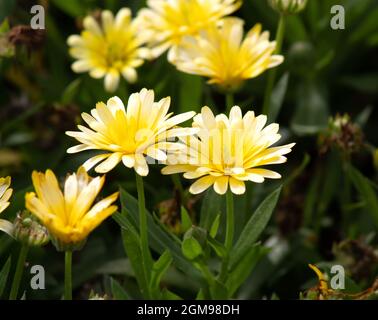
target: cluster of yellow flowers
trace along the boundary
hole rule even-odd
[[[257,116],[250,110],[243,116],[239,106],[233,106],[228,116],[224,114],[214,115],[209,107],[203,107],[201,113],[189,112],[173,116],[168,111],[171,103],[170,96],[155,102],[154,90],[143,89],[129,97],[126,107],[118,97],[111,97],[106,104],[100,101],[90,113],[83,113],[82,117],[88,127],[79,124],[78,131],[69,131],[68,135],[78,140],[80,144],[68,149],[68,154],[89,150],[102,151],[88,160],[77,171],[66,178],[63,192],[54,173],[49,169],[45,173],[33,172],[32,179],[35,191],[26,194],[26,208],[43,223],[57,242],[68,244],[83,241],[96,226],[118,209],[114,204],[119,194],[117,192],[93,205],[105,181],[104,177],[89,178],[87,171],[94,167],[97,173],[107,173],[121,162],[128,168],[133,168],[139,176],[147,176],[149,172],[148,162],[155,160],[166,165],[162,170],[163,174],[183,173],[186,179],[199,179],[190,186],[190,193],[197,194],[212,186],[217,193],[223,194],[229,189],[235,194],[245,193],[245,181],[260,183],[266,178],[279,179],[279,173],[262,168],[262,166],[283,163],[294,144],[272,147],[280,138],[278,124],[266,125],[267,117],[263,115]],[[274,55],[275,42],[269,42],[269,32],[263,32],[260,24],[255,25],[244,37],[243,23],[240,19],[226,16],[237,10],[242,3],[237,0],[147,0],[148,7],[141,10],[133,20],[129,8],[123,8],[115,16],[109,11],[103,10],[99,22],[92,16],[84,18],[82,35],[73,35],[68,38],[71,55],[76,59],[71,68],[76,72],[88,72],[92,78],[104,78],[105,89],[112,92],[118,87],[121,75],[130,83],[137,80],[136,68],[143,64],[144,59],[156,58],[168,49],[168,58],[179,70],[208,77],[209,81],[227,90],[235,90],[244,80],[255,77],[282,62],[283,56]],[[9,178],[0,178],[0,213],[8,206],[12,191]],[[177,127],[182,123],[194,117],[192,127]]]
[[[273,54],[277,43],[269,41],[269,32],[262,32],[260,23],[253,27],[247,34],[243,41],[243,20],[227,16],[236,11],[241,5],[240,0],[147,0],[148,8],[144,8],[139,11],[136,18],[132,19],[130,10],[126,8],[121,9],[114,18],[112,13],[106,10],[101,13],[100,23],[90,16],[86,17],[83,22],[84,28],[80,35],[73,35],[69,37],[67,42],[70,47],[70,54],[77,60],[72,65],[72,69],[76,72],[88,72],[92,78],[104,78],[105,89],[110,92],[114,92],[118,87],[121,75],[129,82],[135,82],[137,78],[136,68],[142,65],[144,60],[156,58],[169,49],[168,60],[181,71],[209,78],[209,83],[217,85],[223,89],[230,90],[236,89],[243,81],[257,76],[267,69],[279,65],[283,60],[282,56]]]

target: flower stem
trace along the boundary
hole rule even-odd
[[[144,272],[146,276],[147,283],[149,283],[149,278],[151,271],[152,258],[150,254],[148,242],[147,223],[147,216],[145,208],[145,199],[143,179],[141,176],[136,173],[136,182],[138,197],[139,218],[140,228],[140,233],[141,251],[144,269]],[[148,300],[150,297],[149,287],[145,288],[143,293]]]
[[[64,300],[72,300],[72,251],[65,251],[65,274],[64,293]]]
[[[231,92],[227,92],[226,95],[226,111],[228,115],[231,109],[234,105],[234,94]]]
[[[25,265],[25,263],[28,251],[29,248],[27,244],[22,244],[19,255],[18,259],[15,273],[10,293],[9,300],[16,300],[17,298],[19,288],[23,273]]]
[[[229,259],[229,257],[232,247],[233,243],[234,227],[234,206],[233,195],[230,189],[227,191],[226,198],[226,209],[227,207],[226,216],[226,232],[225,241],[226,255],[223,261],[221,269],[221,272],[219,277],[220,281],[224,281],[227,275]]]
[[[264,97],[264,102],[262,112],[262,114],[269,115],[269,111],[271,99],[271,96],[277,73],[277,70],[278,69],[274,68],[269,71],[267,84]],[[286,21],[286,17],[283,13],[282,15],[281,13],[278,26],[276,34],[276,45],[275,54],[279,54],[281,51],[283,41],[284,37]]]

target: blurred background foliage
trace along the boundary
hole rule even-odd
[[[316,275],[307,267],[308,263],[314,263],[325,270],[337,262],[347,267],[347,292],[358,292],[371,287],[378,273],[378,156],[377,113],[378,91],[378,0],[310,0],[302,14],[288,17],[283,50],[285,61],[278,69],[278,81],[274,89],[270,117],[280,123],[284,141],[297,143],[286,165],[279,168],[283,176],[284,189],[272,219],[261,240],[267,251],[256,264],[252,273],[236,295],[240,298],[271,298],[290,299],[299,297],[299,293],[317,285]],[[0,176],[11,175],[14,192],[11,207],[2,215],[12,220],[23,207],[25,191],[31,189],[31,171],[50,168],[63,178],[66,173],[74,171],[88,157],[88,153],[67,155],[65,150],[74,143],[64,132],[75,128],[80,121],[80,113],[92,109],[97,101],[106,101],[111,95],[103,90],[103,81],[72,73],[66,42],[67,36],[80,32],[83,17],[105,8],[116,12],[120,7],[129,6],[135,14],[146,2],[139,0],[85,0],[81,1],[51,0],[32,1],[0,0]],[[85,299],[93,292],[125,299],[126,294],[118,284],[123,284],[130,296],[139,297],[129,262],[125,257],[119,226],[110,218],[90,238],[85,248],[74,256],[74,297]],[[158,98],[172,96],[172,110],[176,113],[192,110],[199,111],[203,105],[209,105],[216,113],[225,111],[224,97],[199,77],[180,73],[164,57],[145,63],[138,71],[139,81],[132,85],[123,81],[115,94],[125,101],[130,94],[144,87],[154,89]],[[203,226],[210,223],[224,206],[222,199],[210,191],[204,196],[180,198],[171,177],[161,176],[159,167],[155,166],[146,180],[147,207],[163,225],[180,235],[180,206],[185,206],[195,223]],[[59,298],[62,291],[63,256],[50,245],[31,250],[29,263],[45,266],[47,290],[32,291],[25,283],[28,298]],[[274,37],[279,15],[271,9],[265,0],[245,0],[235,15],[244,19],[246,31],[259,21]],[[238,235],[259,202],[276,187],[274,183],[268,182],[262,185],[250,184],[246,194],[236,198],[236,232]],[[244,111],[250,110],[261,111],[267,78],[266,74],[246,82],[234,98]],[[164,280],[166,287],[186,298],[194,297],[199,283],[190,280],[179,270],[172,268]],[[106,176],[109,192],[121,187],[131,194],[136,194],[133,172],[119,166]],[[30,6],[39,3],[46,8],[46,31],[28,33],[17,31],[17,26],[30,24]],[[10,253],[15,263],[19,248],[7,235],[0,235],[0,266],[4,265]],[[330,7],[341,3],[346,9],[345,30],[332,30],[330,26]]]

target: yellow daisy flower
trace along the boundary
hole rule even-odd
[[[68,154],[91,149],[103,150],[108,152],[92,157],[82,165],[87,171],[96,165],[95,172],[104,173],[112,170],[121,160],[126,167],[133,168],[141,176],[146,176],[149,171],[145,156],[164,162],[167,158],[166,152],[176,150],[183,146],[178,143],[168,141],[180,136],[190,135],[198,131],[193,128],[175,128],[175,126],[193,117],[196,112],[188,112],[171,117],[172,113],[168,113],[170,102],[170,97],[166,97],[158,102],[154,102],[154,90],[143,89],[138,93],[132,94],[129,98],[126,111],[124,104],[117,96],[108,100],[107,104],[97,103],[96,108],[91,110],[91,115],[83,112],[82,117],[91,129],[79,125],[80,132],[67,132],[66,134],[77,139],[81,144],[67,149]]]
[[[11,196],[13,191],[14,190],[10,188],[11,181],[11,177],[7,176],[9,177],[1,178],[0,179],[0,213],[4,211],[10,204],[9,200]],[[13,232],[13,224],[6,220],[2,219],[0,219],[0,230],[7,233],[12,236]]]
[[[183,36],[188,35],[196,35],[200,30],[205,29],[212,25],[221,19],[237,10],[241,4],[241,0],[147,0],[148,8],[144,8],[139,11],[137,18],[137,22],[141,35],[148,45],[152,50],[153,57],[157,57],[171,47],[179,44]]]
[[[268,69],[276,66],[282,63],[284,58],[280,55],[273,55],[277,44],[273,41],[269,41],[269,31],[261,32],[262,28],[260,24],[256,24],[247,34],[243,40],[243,20],[236,18],[226,18],[217,25],[208,30],[201,33],[200,37],[186,37],[179,46],[174,48],[170,53],[169,57],[169,61],[175,65],[178,70],[191,74],[199,75],[210,78],[209,83],[217,85],[226,90],[232,90],[237,88],[244,80],[256,77]]]
[[[114,17],[111,11],[105,10],[101,12],[101,26],[92,16],[88,16],[83,20],[84,29],[80,35],[71,35],[67,40],[68,45],[71,47],[69,51],[72,57],[78,59],[72,65],[72,70],[78,73],[89,72],[90,76],[97,79],[104,78],[105,89],[110,92],[115,91],[118,87],[121,75],[129,82],[135,82],[137,78],[136,68],[143,64],[143,59],[149,57],[149,50],[141,47],[142,43],[136,29],[135,24],[131,19],[131,11],[127,8],[123,8]]]
[[[7,176],[9,177],[1,178],[0,179],[0,213],[4,211],[9,205],[10,204],[9,200],[12,194],[13,190],[13,189],[10,188],[11,181],[11,177]]]
[[[117,205],[110,205],[119,197],[117,192],[93,205],[95,200],[103,186],[105,180],[105,176],[93,178],[89,177],[84,168],[80,167],[77,172],[67,176],[64,186],[64,191],[62,192],[55,174],[50,169],[43,173],[34,171],[32,174],[33,185],[36,193],[32,192],[27,193],[25,197],[26,203],[26,208],[40,220],[49,231],[52,236],[60,242],[68,245],[78,243],[86,239],[89,233],[99,225],[100,223],[117,210]]]
[[[181,139],[185,147],[168,158],[168,166],[162,169],[162,174],[171,174],[184,172],[184,177],[188,179],[199,179],[191,185],[189,191],[194,194],[200,193],[213,185],[215,191],[219,194],[225,194],[229,187],[234,194],[243,194],[245,190],[245,181],[250,181],[262,184],[265,178],[277,179],[281,177],[277,172],[261,168],[266,165],[284,163],[287,159],[283,156],[290,152],[294,144],[272,147],[281,137],[278,133],[279,124],[270,124],[264,128],[268,117],[264,115],[255,116],[254,112],[248,111],[243,118],[241,110],[238,106],[234,106],[231,110],[228,118],[224,113],[215,117],[209,107],[203,107],[201,113],[194,117],[193,127],[200,129],[197,135]]]

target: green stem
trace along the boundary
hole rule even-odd
[[[72,300],[72,251],[66,251],[65,254],[65,273],[64,292],[64,300]]]
[[[9,300],[16,300],[17,298],[19,288],[23,273],[25,265],[25,263],[29,248],[27,244],[22,244],[19,255],[18,259],[15,273],[10,293]]]
[[[264,97],[264,102],[262,112],[262,114],[269,115],[269,111],[271,99],[271,96],[276,77],[277,72],[277,68],[274,68],[269,71],[267,84]],[[282,46],[284,37],[286,21],[286,17],[283,13],[282,15],[281,13],[275,39],[276,43],[276,48],[274,54],[279,54],[281,51]]]
[[[228,115],[231,109],[234,105],[234,94],[231,92],[227,92],[226,95],[226,111]]]
[[[226,214],[227,215],[226,220],[226,232],[225,241],[226,255],[224,259],[222,264],[220,276],[219,277],[220,281],[224,281],[227,275],[229,259],[229,257],[232,247],[233,243],[234,229],[234,206],[233,195],[230,189],[228,189],[226,196],[226,205],[227,209]]]
[[[140,233],[141,251],[144,269],[145,277],[146,275],[147,285],[149,282],[149,276],[151,272],[151,268],[150,267],[152,263],[152,258],[150,254],[148,242],[147,217],[145,206],[145,198],[143,180],[141,176],[136,173],[136,182],[138,197],[139,218],[140,226]],[[147,299],[150,299],[150,294],[148,286],[147,288],[144,288],[143,293]]]

